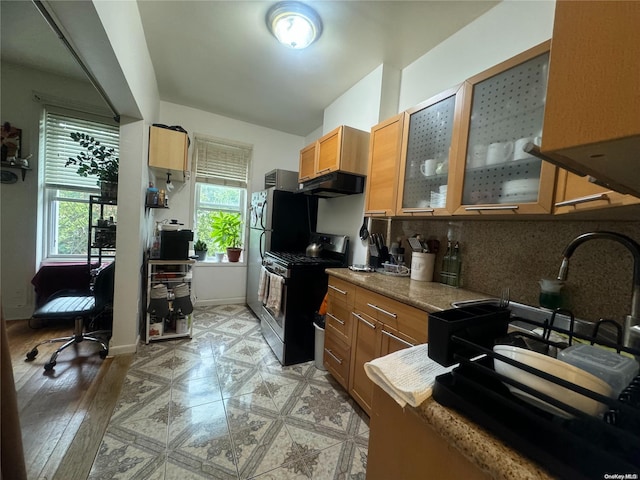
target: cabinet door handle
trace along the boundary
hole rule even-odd
[[[569,206],[573,206],[579,204],[595,201],[602,200],[609,200],[609,196],[605,193],[601,193],[599,194],[595,194],[564,201],[555,203],[555,207]]]
[[[310,177],[308,174],[307,176],[301,177],[300,176],[299,180],[302,181],[309,179]]]
[[[359,320],[363,322],[371,328],[376,330],[376,326],[359,315],[353,312],[351,313]]]
[[[327,168],[326,168],[317,172],[319,174],[325,173],[326,172],[331,171],[331,167]]]
[[[324,348],[324,351],[329,355],[337,362],[341,365],[343,362],[343,360],[336,356],[330,349]]]
[[[366,213],[364,214],[371,215],[382,215],[386,214],[386,210],[368,210],[364,212]]]
[[[366,305],[376,310],[393,318],[397,318],[397,314],[389,312],[375,305],[368,303]]]
[[[433,213],[435,209],[431,208],[424,209],[418,208],[407,208],[402,210],[403,213]]]
[[[516,210],[520,207],[517,205],[501,205],[499,206],[477,206],[465,207],[466,212],[467,211],[486,211],[507,210]]]
[[[347,295],[347,292],[340,289],[330,284],[329,283],[328,287],[337,292],[343,295]]]
[[[381,331],[381,332],[389,337],[410,347],[412,347],[416,345],[414,345],[390,333],[384,330]]]
[[[330,318],[334,320],[340,324],[344,326],[345,324],[345,322],[339,319],[330,313],[327,313],[327,314]]]

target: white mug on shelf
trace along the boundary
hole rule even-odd
[[[513,158],[514,146],[514,142],[510,141],[505,142],[499,142],[491,143],[488,148],[486,161],[487,165],[491,165],[503,163],[509,161]]]
[[[488,146],[483,144],[477,144],[472,146],[469,153],[468,162],[468,168],[477,168],[482,167],[486,164],[487,156]]]
[[[436,159],[427,159],[420,165],[420,169],[422,174],[427,177],[435,175],[437,166],[438,163]]]
[[[540,146],[541,141],[541,137],[524,137],[519,139],[515,141],[513,160],[520,160],[525,159],[531,157],[531,155],[525,151],[524,152],[524,147],[529,143],[533,143]]]

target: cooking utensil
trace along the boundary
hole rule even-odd
[[[367,228],[367,219],[368,218],[364,217],[363,223],[361,228],[359,234],[361,240],[366,240],[369,236],[369,232]]]
[[[414,252],[421,252],[423,251],[423,247],[421,242],[415,237],[408,238],[408,242]]]

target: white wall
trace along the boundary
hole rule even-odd
[[[93,87],[87,82],[83,82],[3,62],[1,66],[1,90],[0,109],[2,113],[2,122],[9,121],[14,127],[22,129],[22,157],[33,154],[30,160],[31,171],[27,172],[24,183],[21,179],[15,184],[4,184],[0,186],[0,203],[1,209],[0,226],[0,257],[2,309],[7,320],[29,318],[34,310],[35,296],[30,282],[39,267],[36,256],[38,183],[39,125],[43,106],[32,98],[34,91],[75,104],[82,103],[105,109],[104,104]],[[14,171],[20,177],[20,171]]]
[[[403,111],[449,88],[482,71],[551,38],[553,24],[555,1],[540,0],[530,1],[518,1],[508,0],[500,3],[476,20],[447,39],[403,70],[399,102],[399,111]]]
[[[161,101],[159,122],[168,125],[181,125],[189,134],[192,147],[189,152],[190,164],[193,154],[194,136],[198,134],[231,140],[253,145],[249,192],[264,189],[264,174],[276,168],[298,171],[299,163],[299,151],[305,144],[302,137],[247,123],[195,109]],[[246,264],[240,263],[234,265],[209,263],[199,263],[194,266],[194,289],[199,305],[205,305],[231,303],[241,303],[245,302],[246,280]],[[193,182],[189,180],[177,183],[170,197],[170,210],[154,210],[155,220],[170,219],[177,219],[189,228],[193,228]],[[162,188],[165,178],[157,178],[157,183]]]

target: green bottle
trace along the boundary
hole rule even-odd
[[[450,274],[451,252],[452,254],[451,247],[451,241],[449,240],[447,244],[447,249],[442,261],[442,266],[440,275],[441,279],[440,283],[446,284],[450,284]]]
[[[451,282],[448,284],[456,287],[460,287],[462,283],[461,280],[461,266],[462,262],[460,249],[459,242],[456,242],[450,260],[450,276]]]

